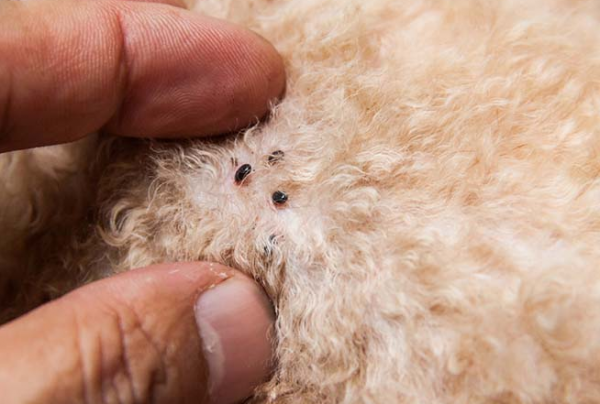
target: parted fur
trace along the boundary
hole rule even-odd
[[[111,139],[102,141],[103,154],[93,170],[94,185],[86,189],[77,174],[39,173],[31,163],[32,153],[0,157],[14,160],[12,182],[46,175],[53,179],[38,184],[40,196],[54,184],[91,203],[85,227],[36,232],[39,244],[19,243],[48,264],[45,272],[26,271],[21,280],[29,285],[14,303],[23,307],[40,302],[42,291],[52,297],[79,283],[159,261],[203,259],[225,263],[249,273],[265,286],[277,310],[277,368],[271,380],[256,391],[255,402],[303,403],[600,403],[600,3],[592,0],[489,0],[202,0],[194,9],[245,25],[272,41],[287,63],[288,87],[285,99],[275,107],[269,119],[232,138],[172,143]],[[37,198],[27,192],[18,194],[38,212],[21,218],[46,218],[54,210],[59,216],[41,222],[48,226],[67,214],[64,200]],[[240,185],[233,182],[236,169],[247,162],[254,170]],[[287,204],[275,207],[270,196],[279,189],[289,196]],[[0,222],[7,229],[15,216],[3,207]],[[6,262],[16,262],[4,240],[0,244]],[[28,230],[28,223],[8,231],[16,236]],[[73,155],[82,145],[56,148]],[[281,159],[268,159],[277,150],[285,152]]]

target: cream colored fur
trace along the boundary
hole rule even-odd
[[[316,403],[600,403],[600,5],[597,1],[371,0],[201,0],[195,9],[251,27],[274,43],[287,63],[288,93],[269,119],[236,138],[209,142],[152,143],[129,140],[104,140],[97,169],[98,184],[81,193],[93,201],[87,224],[76,230],[37,231],[41,244],[29,245],[35,256],[48,258],[47,271],[30,277],[15,304],[25,307],[40,301],[40,290],[52,296],[82,282],[131,268],[166,260],[212,259],[238,268],[258,278],[273,299],[277,313],[277,368],[271,380],[257,390],[256,402]],[[0,224],[16,235],[14,218],[44,218],[53,210],[64,213],[61,200],[41,201],[23,190],[24,204],[34,203],[38,214],[21,216],[1,208]],[[16,157],[12,185],[43,174],[30,160],[37,152]],[[49,173],[56,185],[75,194],[78,174]],[[255,170],[241,186],[234,183],[235,169],[246,162]],[[269,198],[278,189],[290,195],[287,205],[276,208]],[[282,161],[268,165],[267,156],[277,149],[286,152]],[[7,262],[17,263],[3,238],[0,246]],[[42,181],[39,192],[52,194],[52,185]],[[51,166],[63,164],[45,155]],[[75,147],[57,148],[72,153]]]

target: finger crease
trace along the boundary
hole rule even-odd
[[[6,82],[5,86],[4,95],[0,100],[4,100],[0,105],[2,106],[1,110],[0,119],[0,141],[5,137],[7,137],[9,132],[9,113],[11,109],[12,99],[12,79],[10,71],[5,71],[5,77],[4,81]],[[2,82],[0,79],[0,86]]]
[[[113,117],[119,129],[122,125],[123,117],[125,116],[124,111],[127,96],[128,96],[130,81],[130,61],[128,53],[127,38],[127,33],[121,14],[118,10],[115,14],[115,18],[117,23],[118,35],[118,39],[120,46],[120,52],[117,66],[118,74],[117,74],[119,86],[119,100],[117,108]]]
[[[128,330],[123,322],[121,317],[119,317],[119,328],[121,344],[123,348],[121,358],[126,374],[131,386],[131,391],[135,402],[155,402],[156,388],[167,383],[167,377],[166,364],[164,355],[165,353],[160,349],[160,345],[156,343],[152,337],[144,328],[139,316],[134,311],[132,316],[133,320],[132,329]],[[148,369],[151,371],[147,386],[143,386],[144,391],[140,391],[138,386],[136,386],[136,379],[131,368],[131,358],[128,351],[127,337],[133,330],[142,334],[144,340],[150,345],[152,351],[156,353],[158,358],[159,362],[153,369]]]
[[[131,369],[130,358],[128,350],[128,345],[126,339],[127,332],[125,329],[122,318],[118,315],[118,324],[119,330],[122,349],[121,352],[121,361],[123,365],[127,379],[130,383],[131,388],[131,392],[133,396],[134,402],[142,402],[138,394],[135,384],[134,378]],[[120,396],[118,401],[121,401]],[[117,392],[118,395],[118,389]]]
[[[76,340],[76,344],[79,354],[77,357],[78,361],[77,365],[80,370],[81,368],[82,380],[82,391],[84,400],[82,401],[85,403],[91,403],[93,402],[90,389],[89,388],[89,382],[90,380],[89,373],[86,368],[86,363],[84,353],[84,349],[82,343],[81,335],[80,331],[82,328],[79,321],[79,317],[76,315],[73,317],[75,322],[75,326],[77,331],[74,333]]]
[[[152,403],[157,402],[156,393],[157,388],[161,385],[167,385],[168,379],[167,365],[165,359],[165,353],[160,349],[160,345],[156,343],[152,337],[144,328],[138,320],[137,327],[144,337],[151,345],[158,355],[160,363],[152,372],[150,379],[148,395],[148,402]]]

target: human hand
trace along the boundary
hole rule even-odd
[[[281,59],[268,43],[240,28],[162,4],[104,1],[37,1],[0,3],[0,152],[71,141],[97,130],[131,136],[175,137],[223,133],[243,126],[267,112],[268,102],[280,94],[285,83]],[[253,388],[269,375],[272,346],[268,336],[273,320],[272,308],[258,285],[232,269],[208,263],[171,263],[135,270],[82,287],[0,328],[0,389],[3,403],[114,402],[236,402],[251,394]]]
[[[283,93],[285,78],[282,61],[272,46],[256,34],[231,24],[193,13],[173,6],[129,1],[81,0],[0,1],[0,152],[75,140],[100,129],[118,135],[163,138],[220,134],[244,127],[267,112],[268,103]]]
[[[0,388],[3,404],[20,403],[234,403],[250,395],[253,389],[269,375],[272,348],[269,336],[273,321],[272,309],[262,290],[250,279],[229,268],[207,263],[170,263],[130,271],[83,287],[41,307],[0,328]]]

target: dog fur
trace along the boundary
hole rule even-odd
[[[236,267],[258,279],[273,300],[277,314],[277,368],[270,381],[256,390],[255,402],[305,403],[600,403],[600,3],[592,0],[369,0],[202,0],[194,9],[250,27],[273,43],[286,61],[289,89],[269,118],[234,138],[168,143],[122,139],[87,140],[79,144],[3,155],[0,160],[5,179],[0,224],[11,237],[0,242],[5,279],[11,279],[7,318],[84,282],[151,263],[173,260],[212,260]],[[237,167],[248,162],[254,171],[239,185],[233,179]],[[274,206],[270,196],[279,189],[290,197],[284,206]],[[84,165],[91,150],[100,150],[97,164],[90,168]],[[268,156],[278,149],[286,153],[281,160],[269,162]],[[22,268],[23,254],[28,254],[29,264]],[[78,161],[66,165],[64,156]]]

